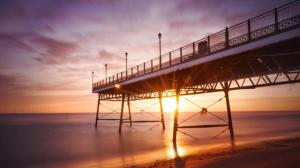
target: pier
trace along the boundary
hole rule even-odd
[[[151,60],[129,68],[122,72],[109,76],[102,80],[93,83],[92,92],[98,95],[96,119],[95,120],[95,127],[98,127],[98,121],[105,120],[115,120],[119,121],[119,132],[121,132],[124,123],[130,123],[131,128],[135,123],[152,122],[161,123],[162,129],[165,129],[164,114],[162,103],[162,97],[176,97],[176,106],[174,114],[173,139],[176,143],[177,132],[181,129],[187,129],[221,127],[228,127],[231,139],[234,139],[234,130],[230,105],[231,104],[229,95],[230,91],[279,85],[296,83],[300,82],[300,1],[295,1],[290,3],[266,12],[237,24],[223,29],[223,30],[164,54]],[[226,100],[227,114],[227,120],[222,124],[190,125],[183,125],[178,122],[178,115],[179,111],[178,106],[180,96],[188,95],[203,94],[212,92],[224,92],[224,99]],[[154,120],[134,120],[131,115],[130,106],[130,101],[142,100],[146,99],[158,99],[160,106],[160,119]],[[118,101],[121,105],[120,118],[99,118],[99,107],[102,101]],[[129,118],[124,119],[124,110],[126,103],[128,108]],[[207,113],[207,109],[203,107],[199,113]]]

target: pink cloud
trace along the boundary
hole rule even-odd
[[[45,51],[40,54],[40,57],[35,58],[35,60],[41,63],[48,64],[61,64],[69,61],[71,57],[70,56],[80,47],[75,43],[58,40],[51,38],[41,36],[31,41],[36,45],[45,49]]]

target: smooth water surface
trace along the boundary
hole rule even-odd
[[[131,129],[126,123],[121,134],[118,133],[118,121],[100,121],[97,130],[94,126],[95,118],[95,114],[0,114],[0,166],[3,167],[106,167],[125,167],[140,164],[154,162],[158,160],[175,158],[175,154],[172,141],[172,116],[169,112],[166,116],[166,129],[164,132],[160,123],[135,123]],[[236,145],[263,140],[300,136],[300,112],[233,112],[233,123],[235,135],[235,141]],[[230,146],[230,138],[228,129],[224,127],[219,128],[199,129],[179,129],[183,132],[178,132],[177,151],[180,156],[188,155],[194,152],[203,152],[207,149],[218,147]],[[218,123],[223,125],[223,121],[208,114],[204,115],[198,115],[180,125],[188,125],[211,124]],[[159,113],[150,113],[154,115],[146,113],[133,113],[133,120],[144,119],[151,120],[159,118]],[[180,113],[179,122],[195,113]],[[120,114],[105,115],[101,114],[100,117],[111,118],[118,118]],[[215,113],[222,118],[227,119],[226,113]]]

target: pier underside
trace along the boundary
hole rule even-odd
[[[175,96],[174,88],[178,87],[181,89],[180,94],[182,95],[199,94],[203,93],[223,91],[224,87],[223,84],[224,80],[229,82],[229,90],[244,89],[249,89],[259,87],[283,84],[299,82],[300,58],[300,48],[297,47],[300,43],[300,37],[254,50],[224,58],[219,60],[205,63],[191,68],[173,72],[169,74],[163,75],[147,80],[140,81],[129,85],[120,85],[121,88],[115,88],[101,92],[100,95],[101,100],[119,101],[122,97],[122,93],[130,94],[130,100],[136,100],[154,98],[158,98],[161,91],[164,97]]]

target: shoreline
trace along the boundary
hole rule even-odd
[[[291,167],[296,167],[300,165],[300,136],[295,138],[287,138],[276,140],[270,140],[239,145],[238,145],[233,148],[222,148],[212,149],[207,152],[200,152],[189,155],[190,156],[177,157],[174,159],[157,161],[154,163],[140,165],[136,165],[136,167],[157,168],[179,168],[183,167],[194,168],[236,168],[240,167],[247,168],[258,167],[271,168],[278,167],[276,168]]]

